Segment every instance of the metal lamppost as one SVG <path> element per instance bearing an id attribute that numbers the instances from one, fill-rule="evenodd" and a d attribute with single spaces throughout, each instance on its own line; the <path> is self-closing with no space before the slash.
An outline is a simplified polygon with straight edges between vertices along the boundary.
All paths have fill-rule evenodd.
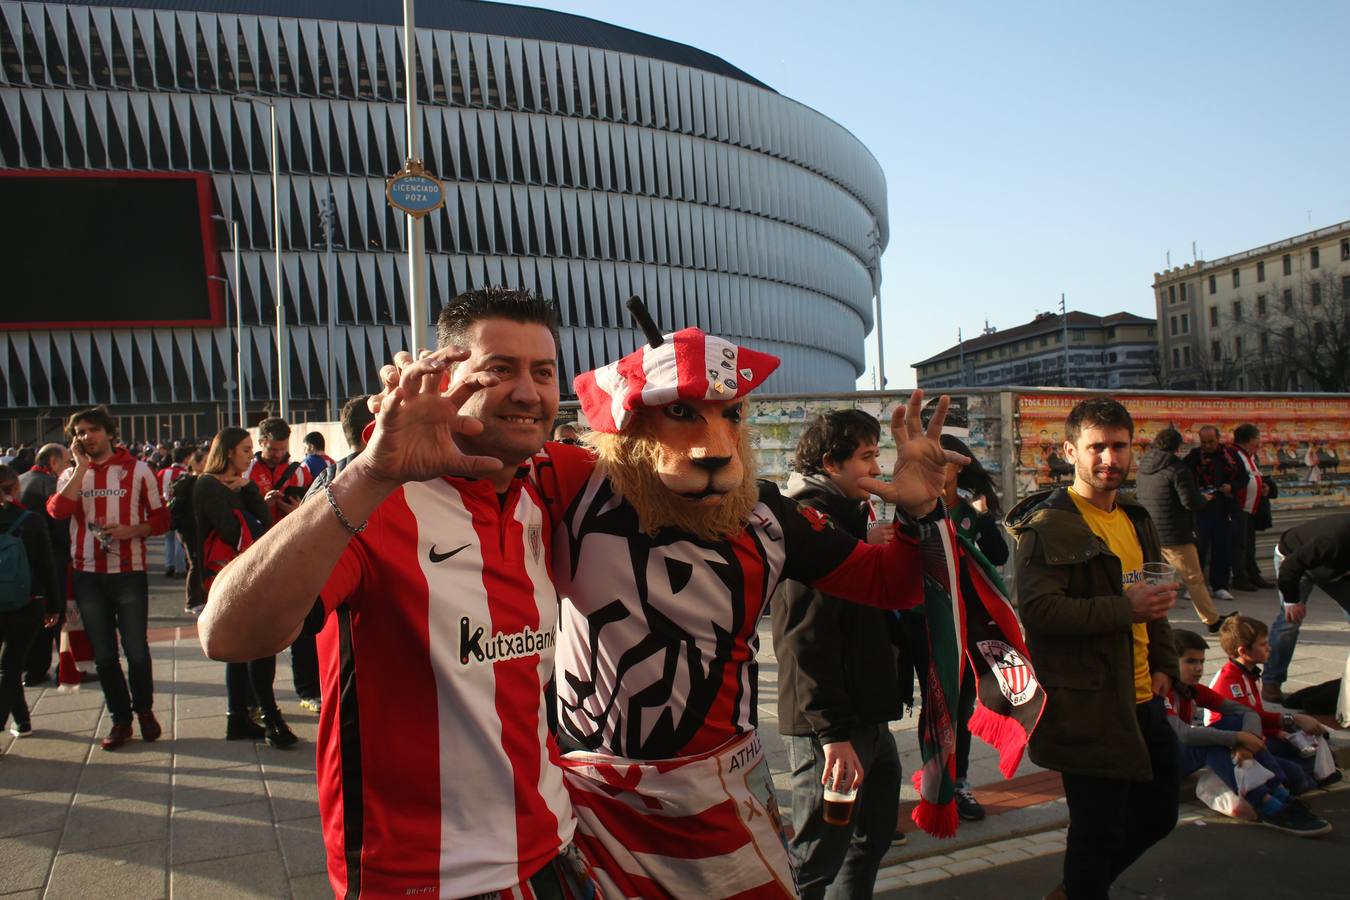
<path id="1" fill-rule="evenodd" d="M 336 355 L 335 338 L 335 326 L 337 315 L 337 294 L 335 284 L 333 261 L 333 234 L 334 218 L 336 213 L 333 191 L 329 189 L 325 198 L 321 201 L 320 218 L 324 228 L 325 258 L 325 278 L 327 289 L 327 338 L 328 344 L 326 381 L 329 398 L 328 407 L 328 421 L 338 420 L 338 404 L 335 359 Z"/>
<path id="2" fill-rule="evenodd" d="M 279 202 L 279 158 L 277 148 L 276 106 L 272 100 L 248 94 L 241 94 L 232 98 L 236 103 L 263 104 L 269 108 L 270 118 L 270 146 L 274 223 L 274 246 L 277 367 L 277 382 L 280 417 L 289 421 L 289 398 L 288 393 L 289 371 L 289 352 L 282 287 L 283 276 L 281 258 L 281 216 Z"/>
<path id="3" fill-rule="evenodd" d="M 410 349 L 414 357 L 421 348 L 431 348 L 428 323 L 429 314 L 424 224 L 421 217 L 409 214 L 407 218 L 409 281 Z M 403 0 L 404 14 L 404 53 L 407 132 L 407 159 L 421 160 L 422 127 L 417 104 L 416 69 L 416 44 L 414 22 L 414 0 Z"/>
<path id="4" fill-rule="evenodd" d="M 224 279 L 217 276 L 209 276 L 229 283 L 232 288 L 235 311 L 235 365 L 233 381 L 238 392 L 237 418 L 235 423 L 237 427 L 245 427 L 246 379 L 243 363 L 243 346 L 241 288 L 238 222 L 225 216 L 213 215 L 211 218 L 228 223 L 230 229 L 233 261 L 233 274 L 231 279 Z M 228 405 L 233 406 L 234 400 L 232 395 Z"/>

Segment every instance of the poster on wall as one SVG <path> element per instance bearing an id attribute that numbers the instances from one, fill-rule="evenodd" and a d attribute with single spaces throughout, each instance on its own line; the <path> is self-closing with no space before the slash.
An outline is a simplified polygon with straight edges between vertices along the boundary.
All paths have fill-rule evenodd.
<path id="1" fill-rule="evenodd" d="M 1182 432 L 1185 450 L 1198 444 L 1198 430 L 1205 425 L 1217 426 L 1224 442 L 1230 442 L 1234 428 L 1246 423 L 1257 425 L 1262 435 L 1258 456 L 1263 473 L 1273 476 L 1280 489 L 1274 508 L 1304 508 L 1326 505 L 1343 505 L 1350 500 L 1350 399 L 1305 397 L 1193 397 L 1158 395 L 1133 395 L 1120 398 L 1132 415 L 1135 425 L 1134 447 L 1136 464 L 1158 432 L 1172 426 Z M 1045 487 L 1072 482 L 1073 466 L 1063 457 L 1064 421 L 1073 405 L 1083 398 L 1079 394 L 1020 394 L 1017 399 L 1017 484 L 1020 497 Z M 1132 487 L 1133 471 L 1126 487 Z"/>

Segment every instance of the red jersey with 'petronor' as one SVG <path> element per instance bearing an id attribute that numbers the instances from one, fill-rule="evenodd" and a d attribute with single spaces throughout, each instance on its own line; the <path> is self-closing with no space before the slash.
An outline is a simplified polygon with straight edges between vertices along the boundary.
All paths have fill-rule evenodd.
<path id="1" fill-rule="evenodd" d="M 101 463 L 91 463 L 83 477 L 78 500 L 69 500 L 61 494 L 75 474 L 75 468 L 68 468 L 58 477 L 57 490 L 47 501 L 47 511 L 55 520 L 69 519 L 72 566 L 75 571 L 103 574 L 143 573 L 147 569 L 145 539 L 113 540 L 101 533 L 104 526 L 150 524 L 152 534 L 163 534 L 169 526 L 169 512 L 162 499 L 157 478 L 148 464 L 135 458 L 123 447 L 118 447 L 110 457 Z"/>
<path id="2" fill-rule="evenodd" d="M 365 531 L 351 541 L 321 593 L 330 618 L 319 638 L 323 700 L 318 743 L 318 786 L 330 881 L 337 896 L 478 896 L 515 886 L 550 862 L 571 839 L 575 822 L 547 724 L 543 689 L 552 674 L 559 605 L 549 574 L 549 523 L 535 489 L 519 477 L 502 498 L 487 481 L 446 478 L 404 485 L 374 512 Z"/>

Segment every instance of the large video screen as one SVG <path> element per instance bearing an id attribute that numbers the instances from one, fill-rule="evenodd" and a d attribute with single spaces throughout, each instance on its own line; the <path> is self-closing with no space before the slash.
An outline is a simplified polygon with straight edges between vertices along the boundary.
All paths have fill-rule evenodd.
<path id="1" fill-rule="evenodd" d="M 0 253 L 4 258 L 0 292 L 0 328 L 187 325 L 222 325 L 223 309 L 221 285 L 206 276 L 218 274 L 218 259 L 211 217 L 211 187 L 208 177 L 202 174 L 37 172 L 0 170 Z"/>

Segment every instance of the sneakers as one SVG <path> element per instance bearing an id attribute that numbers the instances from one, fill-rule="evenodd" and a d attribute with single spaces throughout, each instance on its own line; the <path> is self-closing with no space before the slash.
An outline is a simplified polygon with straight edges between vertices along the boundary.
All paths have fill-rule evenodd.
<path id="1" fill-rule="evenodd" d="M 148 742 L 152 742 L 158 739 L 162 734 L 162 728 L 151 710 L 138 714 L 138 717 L 142 740 Z"/>
<path id="2" fill-rule="evenodd" d="M 316 697 L 312 698 L 305 697 L 300 699 L 299 704 L 302 708 L 313 712 L 317 714 L 321 712 L 321 698 Z"/>
<path id="3" fill-rule="evenodd" d="M 1317 786 L 1324 789 L 1339 782 L 1344 778 L 1342 773 L 1338 768 L 1325 777 L 1317 780 Z"/>
<path id="4" fill-rule="evenodd" d="M 894 834 L 890 844 L 893 846 L 905 846 L 908 842 L 907 837 L 904 832 L 897 830 Z"/>
<path id="5" fill-rule="evenodd" d="M 106 751 L 111 751 L 121 746 L 132 738 L 132 729 L 130 723 L 113 724 L 107 736 L 102 739 L 100 743 L 101 748 Z"/>
<path id="6" fill-rule="evenodd" d="M 1284 704 L 1285 697 L 1279 684 L 1263 681 L 1260 690 L 1260 695 L 1263 703 Z"/>
<path id="7" fill-rule="evenodd" d="M 1232 594 L 1226 589 L 1219 589 L 1211 591 L 1212 599 L 1227 601 L 1232 601 L 1234 598 Z"/>
<path id="8" fill-rule="evenodd" d="M 1221 616 L 1213 623 L 1207 626 L 1209 634 L 1218 634 L 1222 627 L 1225 621 L 1239 614 L 1239 611 L 1235 610 L 1227 614 Z"/>
<path id="9" fill-rule="evenodd" d="M 1278 812 L 1271 814 L 1258 814 L 1260 824 L 1301 837 L 1314 837 L 1332 832 L 1332 827 L 1329 823 L 1313 814 L 1296 801 L 1291 801 Z"/>
<path id="10" fill-rule="evenodd" d="M 980 821 L 986 818 L 985 811 L 969 787 L 964 785 L 956 788 L 955 795 L 955 803 L 959 818 L 966 821 Z"/>
<path id="11" fill-rule="evenodd" d="M 14 737 L 19 738 L 32 734 L 32 724 L 28 722 L 21 723 L 16 721 L 10 725 L 9 731 Z"/>

